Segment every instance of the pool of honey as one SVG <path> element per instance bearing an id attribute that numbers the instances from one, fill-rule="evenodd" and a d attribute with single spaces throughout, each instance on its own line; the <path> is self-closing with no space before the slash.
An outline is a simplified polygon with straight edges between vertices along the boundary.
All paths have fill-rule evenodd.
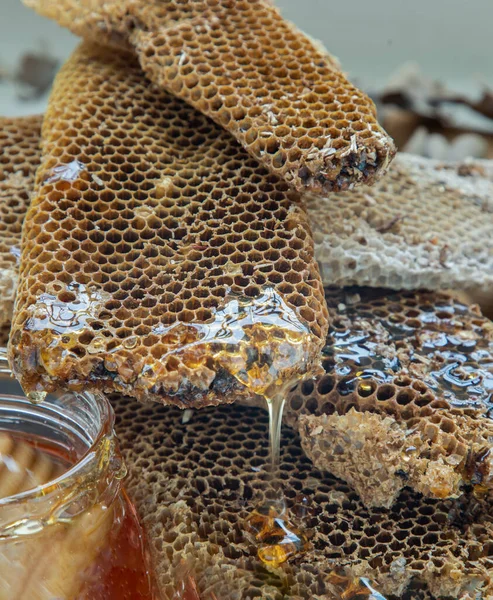
<path id="1" fill-rule="evenodd" d="M 102 600 L 158 600 L 152 581 L 144 535 L 135 510 L 126 493 L 122 492 L 111 506 L 96 504 L 86 511 L 65 522 L 48 525 L 39 532 L 0 539 L 0 600 Z M 42 440 L 16 436 L 0 431 L 0 498 L 10 496 L 48 482 L 61 475 L 73 462 Z M 0 504 L 0 523 L 2 517 Z M 26 514 L 23 518 L 32 517 Z"/>

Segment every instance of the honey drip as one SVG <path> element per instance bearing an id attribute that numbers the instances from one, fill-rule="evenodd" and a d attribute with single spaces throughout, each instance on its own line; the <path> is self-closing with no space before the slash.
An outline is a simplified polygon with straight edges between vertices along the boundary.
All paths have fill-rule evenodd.
<path id="1" fill-rule="evenodd" d="M 308 546 L 308 539 L 302 529 L 293 523 L 287 508 L 282 483 L 279 477 L 282 415 L 285 402 L 285 393 L 280 393 L 271 398 L 265 397 L 268 408 L 269 419 L 270 483 L 275 495 L 274 499 L 262 504 L 252 511 L 246 521 L 246 531 L 254 540 L 257 546 L 257 554 L 260 560 L 267 566 L 277 568 L 291 558 L 307 550 Z"/>
<path id="2" fill-rule="evenodd" d="M 27 397 L 30 402 L 34 404 L 41 404 L 45 399 L 47 395 L 47 392 L 41 391 L 32 391 L 27 393 Z"/>
<path id="3" fill-rule="evenodd" d="M 279 394 L 272 398 L 266 397 L 269 415 L 269 427 L 270 471 L 271 487 L 275 494 L 275 498 L 259 506 L 250 513 L 246 520 L 245 528 L 247 535 L 251 537 L 257 546 L 257 556 L 267 567 L 278 568 L 285 562 L 308 549 L 309 543 L 306 535 L 302 528 L 293 523 L 287 508 L 282 483 L 279 477 L 282 415 L 285 402 L 285 394 Z"/>
<path id="4" fill-rule="evenodd" d="M 277 499 L 255 509 L 247 519 L 246 528 L 258 544 L 257 555 L 264 564 L 275 568 L 307 548 L 307 539 L 302 531 L 290 523 L 282 489 L 278 477 L 280 458 L 282 416 L 287 391 L 307 369 L 308 348 L 311 335 L 309 329 L 300 321 L 295 313 L 272 288 L 266 288 L 262 296 L 256 299 L 240 298 L 230 301 L 223 310 L 216 313 L 216 318 L 206 332 L 205 339 L 211 340 L 216 345 L 221 339 L 221 349 L 215 356 L 228 371 L 255 394 L 263 396 L 268 408 L 269 423 L 270 474 Z"/>
<path id="5" fill-rule="evenodd" d="M 306 373 L 317 354 L 318 344 L 308 326 L 272 287 L 266 287 L 254 298 L 230 293 L 224 305 L 214 310 L 211 320 L 202 323 L 192 322 L 156 323 L 151 333 L 159 338 L 164 351 L 155 361 L 139 366 L 139 372 L 132 372 L 132 366 L 119 364 L 118 352 L 132 350 L 139 341 L 134 337 L 124 338 L 117 346 L 107 347 L 107 338 L 92 331 L 92 325 L 98 322 L 97 332 L 104 326 L 105 303 L 108 297 L 104 292 L 73 283 L 61 294 L 44 293 L 38 299 L 25 326 L 25 330 L 42 334 L 44 342 L 40 355 L 44 368 L 52 377 L 63 373 L 72 361 L 79 362 L 79 358 L 73 351 L 79 336 L 91 335 L 91 341 L 86 347 L 91 357 L 104 357 L 105 369 L 118 371 L 123 380 L 134 381 L 137 376 L 151 388 L 166 381 L 166 375 L 175 370 L 178 363 L 184 368 L 191 383 L 199 382 L 203 386 L 205 379 L 221 367 L 253 393 L 263 397 L 267 403 L 269 414 L 270 455 L 271 475 L 275 479 L 279 468 L 281 421 L 287 391 Z M 270 515 L 265 526 L 256 536 L 261 545 L 257 554 L 265 564 L 278 565 L 305 547 L 304 536 L 296 528 L 292 528 L 285 516 L 285 508 L 278 514 L 272 512 L 272 506 L 258 508 L 254 513 Z M 279 503 L 283 502 L 281 486 L 277 485 Z M 211 360 L 216 364 L 215 371 L 209 368 Z M 109 327 L 105 334 L 112 334 Z M 109 340 L 117 336 L 108 335 Z"/>
<path id="6" fill-rule="evenodd" d="M 282 417 L 285 401 L 285 395 L 278 395 L 272 398 L 266 398 L 269 416 L 269 434 L 270 456 L 270 461 L 271 473 L 273 477 L 276 477 L 280 462 L 281 432 Z"/>

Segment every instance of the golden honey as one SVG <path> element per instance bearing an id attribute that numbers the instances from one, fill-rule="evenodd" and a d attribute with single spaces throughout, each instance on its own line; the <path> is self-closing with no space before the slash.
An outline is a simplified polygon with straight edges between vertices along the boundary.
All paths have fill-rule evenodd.
<path id="1" fill-rule="evenodd" d="M 288 518 L 282 487 L 277 479 L 280 457 L 282 417 L 287 391 L 307 369 L 309 347 L 313 343 L 309 329 L 287 305 L 279 294 L 272 288 L 266 288 L 258 298 L 232 298 L 222 310 L 217 312 L 214 322 L 202 328 L 201 343 L 208 342 L 214 358 L 254 394 L 263 397 L 267 405 L 269 418 L 270 473 L 276 492 L 276 500 L 254 510 L 247 519 L 246 530 L 254 536 L 258 556 L 263 563 L 275 568 L 307 548 L 307 540 L 303 532 L 291 524 Z"/>
<path id="2" fill-rule="evenodd" d="M 334 592 L 340 600 L 387 600 L 380 592 L 378 592 L 368 578 L 364 577 L 349 577 L 332 571 L 328 578 L 328 582 Z"/>
<path id="3" fill-rule="evenodd" d="M 249 516 L 246 522 L 246 531 L 255 538 L 258 545 L 258 556 L 265 565 L 276 568 L 291 558 L 307 550 L 309 545 L 308 539 L 302 530 L 294 525 L 283 498 L 269 502 L 253 511 Z"/>

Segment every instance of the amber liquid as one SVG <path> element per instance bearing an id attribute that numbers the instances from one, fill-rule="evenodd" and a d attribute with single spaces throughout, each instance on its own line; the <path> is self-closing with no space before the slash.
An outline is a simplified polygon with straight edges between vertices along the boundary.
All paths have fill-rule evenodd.
<path id="1" fill-rule="evenodd" d="M 288 509 L 282 492 L 282 488 L 278 488 L 276 498 L 260 506 L 251 513 L 246 522 L 246 530 L 248 534 L 254 537 L 258 546 L 257 554 L 261 561 L 266 565 L 277 568 L 283 563 L 308 549 L 309 543 L 305 532 L 293 522 L 293 514 Z"/>
<path id="2" fill-rule="evenodd" d="M 285 562 L 308 549 L 309 545 L 307 535 L 299 524 L 294 522 L 293 517 L 286 504 L 280 473 L 281 428 L 283 411 L 285 402 L 285 393 L 280 393 L 272 397 L 263 395 L 267 404 L 269 417 L 269 438 L 270 458 L 269 471 L 270 479 L 269 484 L 271 499 L 255 508 L 246 519 L 245 528 L 247 535 L 254 539 L 257 546 L 257 554 L 260 560 L 266 565 L 277 568 Z"/>
<path id="3" fill-rule="evenodd" d="M 138 519 L 137 514 L 126 493 L 124 491 L 121 498 L 123 516 L 112 530 L 105 548 L 101 551 L 93 566 L 88 570 L 86 588 L 76 600 L 157 600 L 157 594 L 149 567 L 149 560 L 147 554 L 144 533 Z"/>
<path id="4" fill-rule="evenodd" d="M 85 512 L 65 522 L 46 526 L 35 535 L 22 535 L 0 540 L 0 600 L 120 600 L 156 600 L 148 565 L 144 536 L 135 511 L 124 491 L 109 508 L 98 503 Z M 33 489 L 56 479 L 71 467 L 74 460 L 43 440 L 0 432 L 0 497 L 6 497 Z M 33 516 L 20 512 L 21 519 Z"/>
<path id="5" fill-rule="evenodd" d="M 239 311 L 221 325 L 228 331 L 241 333 L 229 334 L 229 338 L 235 338 L 236 344 L 224 346 L 216 356 L 236 378 L 254 393 L 263 397 L 267 405 L 269 417 L 269 488 L 274 495 L 268 503 L 262 503 L 251 512 L 245 523 L 246 533 L 257 546 L 257 555 L 264 564 L 275 568 L 309 548 L 307 537 L 298 523 L 294 523 L 285 503 L 283 487 L 279 476 L 280 468 L 281 428 L 284 405 L 287 391 L 306 368 L 306 347 L 311 334 L 273 290 L 268 290 L 264 296 L 256 300 L 252 307 L 246 299 L 243 309 L 246 316 Z M 188 587 L 188 597 L 194 598 L 193 588 Z"/>
<path id="6" fill-rule="evenodd" d="M 306 370 L 306 363 L 311 337 L 310 329 L 298 319 L 296 314 L 273 289 L 267 288 L 259 298 L 237 298 L 230 301 L 223 310 L 216 313 L 214 323 L 207 326 L 206 334 L 200 342 L 207 341 L 215 351 L 213 357 L 252 392 L 263 397 L 267 405 L 269 416 L 270 479 L 269 486 L 274 492 L 274 499 L 253 509 L 244 526 L 247 533 L 257 546 L 258 557 L 265 564 L 276 567 L 307 548 L 307 539 L 301 529 L 291 522 L 284 500 L 284 493 L 279 477 L 282 415 L 287 391 Z M 191 587 L 187 595 L 192 598 L 194 593 Z"/>
<path id="7" fill-rule="evenodd" d="M 373 584 L 366 577 L 352 578 L 332 571 L 328 578 L 328 583 L 329 585 L 340 600 L 387 600 L 384 596 L 374 588 Z"/>
<path id="8" fill-rule="evenodd" d="M 280 395 L 272 398 L 266 398 L 266 400 L 269 416 L 269 436 L 270 458 L 270 464 L 271 474 L 274 478 L 278 477 L 278 473 L 280 461 L 281 437 L 281 432 L 282 418 L 285 401 L 284 395 Z"/>

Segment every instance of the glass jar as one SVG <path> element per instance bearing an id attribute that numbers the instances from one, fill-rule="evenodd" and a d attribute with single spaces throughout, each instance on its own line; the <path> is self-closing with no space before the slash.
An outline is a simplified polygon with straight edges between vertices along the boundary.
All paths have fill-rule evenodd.
<path id="1" fill-rule="evenodd" d="M 102 395 L 85 393 L 68 393 L 47 396 L 43 402 L 35 405 L 27 400 L 16 381 L 11 378 L 4 351 L 0 350 L 0 600 L 154 600 L 143 536 L 136 514 L 122 487 L 122 481 L 126 473 L 114 432 L 114 416 L 110 404 Z"/>

